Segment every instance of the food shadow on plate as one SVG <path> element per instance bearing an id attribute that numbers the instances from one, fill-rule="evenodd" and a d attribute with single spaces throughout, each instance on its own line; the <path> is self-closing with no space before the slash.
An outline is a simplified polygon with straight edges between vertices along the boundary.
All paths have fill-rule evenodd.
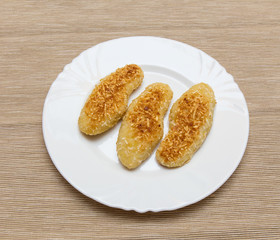
<path id="1" fill-rule="evenodd" d="M 116 134 L 118 136 L 119 129 L 121 124 L 121 122 L 120 120 L 117 124 L 110 129 L 100 134 L 96 135 L 87 135 L 83 133 L 79 130 L 81 135 L 86 139 L 89 141 L 100 141 L 109 137 L 115 137 Z M 116 139 L 117 141 L 117 138 Z"/>

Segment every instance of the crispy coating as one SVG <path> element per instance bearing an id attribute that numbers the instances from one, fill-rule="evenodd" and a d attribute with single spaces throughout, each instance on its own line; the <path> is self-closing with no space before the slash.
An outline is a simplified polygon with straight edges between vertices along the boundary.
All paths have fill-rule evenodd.
<path id="1" fill-rule="evenodd" d="M 131 64 L 119 69 L 99 81 L 101 82 L 95 87 L 90 95 L 81 111 L 80 116 L 78 122 L 80 131 L 88 135 L 96 135 L 104 132 L 111 128 L 122 118 L 125 113 L 127 109 L 128 99 L 132 92 L 141 85 L 144 77 L 144 74 L 141 68 L 135 64 Z"/>
<path id="2" fill-rule="evenodd" d="M 169 132 L 161 143 L 156 153 L 157 161 L 162 165 L 170 168 L 179 167 L 187 163 L 192 157 L 195 152 L 200 148 L 211 128 L 213 119 L 214 108 L 216 103 L 214 93 L 211 87 L 203 82 L 192 87 L 179 98 L 172 106 L 169 117 Z"/>
<path id="3" fill-rule="evenodd" d="M 137 167 L 145 160 L 149 157 L 163 135 L 163 119 L 172 99 L 173 93 L 168 85 L 161 83 L 156 83 L 148 86 L 130 105 L 121 125 L 117 142 L 117 152 L 119 159 L 124 166 L 129 169 L 133 169 Z"/>

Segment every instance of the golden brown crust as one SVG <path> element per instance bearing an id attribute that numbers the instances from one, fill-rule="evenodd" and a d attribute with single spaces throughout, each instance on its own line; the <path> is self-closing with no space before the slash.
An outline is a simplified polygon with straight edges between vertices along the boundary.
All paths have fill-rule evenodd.
<path id="1" fill-rule="evenodd" d="M 128 98 L 131 93 L 137 88 L 139 87 L 142 82 L 144 75 L 142 69 L 138 66 L 134 64 L 131 64 L 119 69 L 99 81 L 101 82 L 95 87 L 90 95 L 87 100 L 82 110 L 78 121 L 80 130 L 84 133 L 90 135 L 95 135 L 104 132 L 114 126 L 120 119 L 124 114 L 127 108 Z"/>
<path id="2" fill-rule="evenodd" d="M 131 103 L 121 125 L 117 142 L 117 148 L 118 156 L 122 164 L 129 169 L 133 169 L 139 166 L 144 160 L 148 158 L 163 135 L 163 118 L 168 108 L 173 95 L 172 91 L 168 85 L 160 83 L 156 83 L 148 86 L 143 93 Z"/>
<path id="3" fill-rule="evenodd" d="M 210 86 L 204 83 L 195 85 L 182 95 L 174 104 L 171 109 L 169 120 L 170 121 L 169 132 L 161 143 L 157 151 L 156 156 L 159 163 L 167 167 L 178 167 L 183 165 L 189 161 L 193 155 L 199 148 L 205 139 L 212 126 L 213 114 L 216 101 L 215 100 L 214 93 Z"/>

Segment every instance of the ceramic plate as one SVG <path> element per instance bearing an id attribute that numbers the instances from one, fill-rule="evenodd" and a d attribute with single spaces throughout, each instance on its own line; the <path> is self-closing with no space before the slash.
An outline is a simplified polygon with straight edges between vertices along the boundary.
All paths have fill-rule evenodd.
<path id="1" fill-rule="evenodd" d="M 57 169 L 70 184 L 83 194 L 103 204 L 113 207 L 140 212 L 171 210 L 177 209 L 194 203 L 208 196 L 220 187 L 233 173 L 242 159 L 247 143 L 249 131 L 249 116 L 245 99 L 231 75 L 214 59 L 200 50 L 183 43 L 168 39 L 153 37 L 129 37 L 109 41 L 99 44 L 83 52 L 64 68 L 52 85 L 46 98 L 43 113 L 43 132 L 46 145 L 50 156 Z M 145 77 L 141 86 L 130 96 L 130 102 L 142 92 L 147 85 L 156 82 L 167 83 L 172 89 L 174 93 L 171 104 L 193 85 L 200 82 L 207 82 L 214 90 L 217 102 L 214 114 L 213 126 L 205 142 L 188 164 L 176 169 L 167 169 L 156 163 L 155 152 L 138 169 L 131 171 L 124 168 L 119 162 L 116 152 L 116 144 L 120 123 L 105 133 L 98 136 L 88 137 L 80 132 L 78 126 L 78 118 L 85 101 L 95 85 L 101 78 L 130 63 L 138 64 L 143 69 Z M 164 123 L 164 133 L 168 131 L 168 111 Z"/>

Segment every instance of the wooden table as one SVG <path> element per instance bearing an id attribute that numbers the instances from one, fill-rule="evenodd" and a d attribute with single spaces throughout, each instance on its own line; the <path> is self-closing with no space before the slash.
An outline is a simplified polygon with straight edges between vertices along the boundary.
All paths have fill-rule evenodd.
<path id="1" fill-rule="evenodd" d="M 1 187 L 0 200 L 0 239 L 280 239 L 280 234 L 280 161 L 279 157 L 280 127 L 280 4 L 279 0 L 261 1 L 132 1 L 128 0 L 110 1 L 85 1 L 1 1 L 0 16 L 0 150 L 1 172 L 0 179 Z M 190 44 L 204 51 L 219 61 L 235 78 L 246 98 L 250 114 L 250 134 L 247 149 L 240 165 L 234 174 L 219 190 L 199 203 L 174 211 L 168 212 L 140 214 L 107 207 L 84 196 L 67 183 L 54 167 L 45 147 L 41 127 L 43 103 L 50 86 L 62 68 L 82 51 L 105 40 L 134 35 L 150 35 L 170 38 Z"/>

